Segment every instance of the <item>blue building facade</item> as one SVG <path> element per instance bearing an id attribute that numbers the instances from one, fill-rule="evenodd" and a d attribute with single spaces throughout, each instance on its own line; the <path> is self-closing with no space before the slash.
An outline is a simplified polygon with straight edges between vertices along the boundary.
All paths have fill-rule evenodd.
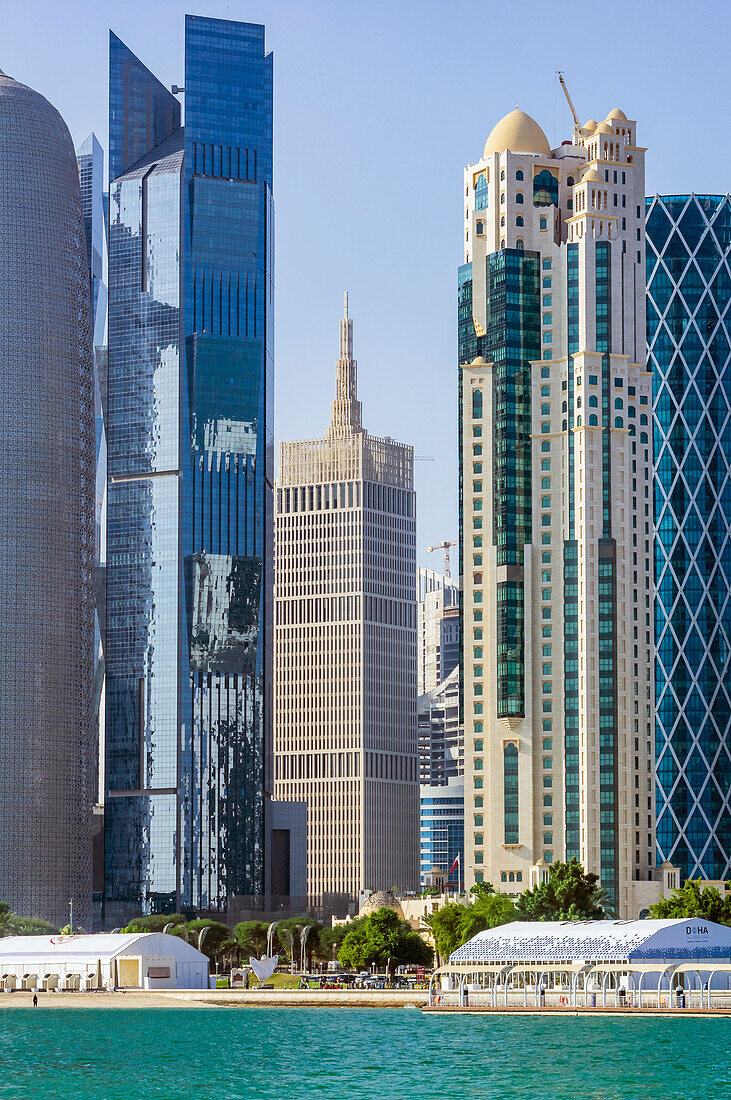
<path id="1" fill-rule="evenodd" d="M 263 26 L 187 16 L 185 30 L 185 128 L 181 127 L 179 102 L 113 34 L 110 49 L 110 147 L 107 636 L 106 821 L 106 913 L 225 910 L 231 897 L 264 893 L 264 799 L 271 692 L 271 519 L 273 468 L 273 319 L 272 56 L 265 53 Z"/>
<path id="2" fill-rule="evenodd" d="M 422 785 L 420 789 L 420 882 L 422 886 L 426 885 L 426 876 L 437 866 L 444 874 L 447 882 L 455 884 L 464 877 L 458 868 L 449 873 L 457 855 L 463 862 L 464 844 L 464 781 L 456 776 L 443 785 Z"/>
<path id="3" fill-rule="evenodd" d="M 654 378 L 656 636 L 657 856 L 680 867 L 683 878 L 728 879 L 731 875 L 731 197 L 706 195 L 654 196 L 646 200 L 648 344 Z"/>
<path id="4" fill-rule="evenodd" d="M 104 716 L 101 712 L 103 697 L 104 671 L 103 639 L 104 635 L 105 593 L 104 577 L 105 557 L 106 440 L 105 415 L 107 362 L 106 335 L 108 300 L 106 280 L 107 254 L 104 202 L 104 154 L 96 135 L 92 132 L 76 151 L 79 177 L 89 282 L 94 358 L 94 405 L 96 476 L 95 483 L 95 596 L 94 669 L 93 713 L 96 730 L 94 738 L 98 753 L 99 739 L 103 740 Z M 95 786 L 94 801 L 99 801 L 98 782 Z M 98 757 L 95 769 L 98 777 Z"/>

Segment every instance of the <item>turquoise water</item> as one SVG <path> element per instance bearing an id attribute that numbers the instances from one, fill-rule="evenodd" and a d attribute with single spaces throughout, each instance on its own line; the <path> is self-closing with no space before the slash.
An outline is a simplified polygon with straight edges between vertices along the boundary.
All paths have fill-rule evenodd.
<path id="1" fill-rule="evenodd" d="M 731 1019 L 472 1016 L 424 1016 L 416 1010 L 245 1009 L 212 1007 L 181 1009 L 8 1008 L 0 1011 L 0 1098 L 31 1098 L 35 1100 L 250 1100 L 341 1100 L 352 1097 L 361 1100 L 519 1100 L 562 1100 L 579 1096 L 583 1100 L 718 1100 L 731 1097 Z"/>

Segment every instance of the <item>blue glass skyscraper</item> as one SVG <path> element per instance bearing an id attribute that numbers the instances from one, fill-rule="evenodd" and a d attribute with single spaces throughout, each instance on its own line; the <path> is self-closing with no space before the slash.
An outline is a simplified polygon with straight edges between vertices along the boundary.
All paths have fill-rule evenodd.
<path id="1" fill-rule="evenodd" d="M 657 840 L 659 857 L 680 867 L 683 878 L 728 879 L 731 875 L 731 196 L 677 195 L 649 197 L 646 202 L 648 343 L 654 378 L 654 432 L 655 470 Z"/>
<path id="2" fill-rule="evenodd" d="M 76 151 L 79 177 L 89 282 L 94 356 L 94 403 L 96 468 L 95 493 L 95 583 L 94 682 L 93 707 L 96 744 L 100 733 L 103 741 L 103 716 L 100 712 L 103 697 L 104 665 L 102 646 L 104 614 L 105 510 L 106 480 L 106 436 L 104 418 L 105 411 L 107 362 L 106 332 L 108 297 L 106 281 L 106 231 L 104 209 L 104 153 L 96 136 L 92 132 Z M 95 785 L 95 801 L 99 800 Z"/>
<path id="3" fill-rule="evenodd" d="M 265 753 L 270 715 L 270 644 L 273 322 L 272 56 L 265 54 L 263 26 L 187 16 L 185 28 L 185 128 L 177 100 L 112 33 L 110 55 L 110 149 L 107 623 L 106 836 L 106 916 L 131 911 L 224 910 L 233 895 L 263 894 Z"/>

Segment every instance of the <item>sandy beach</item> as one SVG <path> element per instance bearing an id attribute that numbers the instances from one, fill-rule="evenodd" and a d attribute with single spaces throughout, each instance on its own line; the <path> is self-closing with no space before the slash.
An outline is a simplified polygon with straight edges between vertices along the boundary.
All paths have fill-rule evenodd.
<path id="1" fill-rule="evenodd" d="M 428 992 L 371 990 L 356 991 L 338 990 L 178 990 L 148 992 L 139 990 L 104 992 L 38 993 L 38 1010 L 45 1007 L 96 1008 L 213 1007 L 357 1007 L 420 1008 L 428 1002 Z M 0 1008 L 32 1008 L 32 992 L 21 991 L 0 994 Z"/>
<path id="2" fill-rule="evenodd" d="M 160 993 L 129 990 L 131 991 L 102 992 L 38 993 L 38 1010 L 45 1007 L 60 1008 L 105 1008 L 200 1007 L 200 1002 L 183 1000 L 177 1001 Z M 18 991 L 11 993 L 0 993 L 0 1009 L 11 1008 L 27 1008 L 32 1007 L 33 992 Z"/>

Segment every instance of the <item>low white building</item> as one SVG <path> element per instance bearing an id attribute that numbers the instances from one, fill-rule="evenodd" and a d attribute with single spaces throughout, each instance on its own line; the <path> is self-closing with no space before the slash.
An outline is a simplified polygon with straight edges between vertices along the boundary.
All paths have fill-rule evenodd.
<path id="1" fill-rule="evenodd" d="M 670 1007 L 676 996 L 702 1007 L 712 1007 L 712 993 L 726 997 L 731 984 L 731 927 L 696 918 L 610 921 L 515 922 L 478 933 L 451 955 L 448 963 L 435 971 L 432 980 L 435 995 L 440 990 L 456 995 L 458 1004 L 501 1006 L 556 1003 L 574 1007 L 631 1004 L 638 1007 L 651 1001 L 659 1007 Z"/>
<path id="2" fill-rule="evenodd" d="M 159 933 L 110 934 L 9 937 L 0 939 L 0 989 L 7 992 L 14 989 L 63 990 L 124 988 L 135 989 L 200 989 L 208 987 L 209 959 L 180 937 Z"/>

